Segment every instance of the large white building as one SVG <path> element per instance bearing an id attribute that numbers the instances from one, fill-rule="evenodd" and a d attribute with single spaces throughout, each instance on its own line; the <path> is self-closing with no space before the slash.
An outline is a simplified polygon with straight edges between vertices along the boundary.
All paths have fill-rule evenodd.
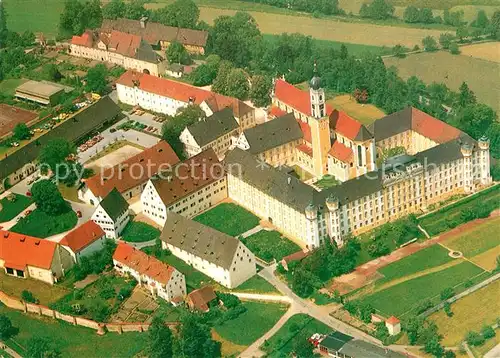
<path id="1" fill-rule="evenodd" d="M 129 214 L 129 205 L 115 187 L 99 204 L 93 214 L 91 220 L 101 227 L 105 233 L 107 238 L 114 239 L 118 239 L 130 219 Z"/>
<path id="2" fill-rule="evenodd" d="M 145 41 L 139 36 L 124 32 L 113 30 L 109 32 L 94 32 L 88 29 L 80 36 L 73 36 L 70 47 L 70 55 L 77 57 L 81 57 L 111 63 L 129 69 L 157 76 L 165 75 L 166 65 L 166 61 L 154 51 L 151 45 Z"/>
<path id="3" fill-rule="evenodd" d="M 167 216 L 166 222 L 160 237 L 163 249 L 169 249 L 174 255 L 220 284 L 228 288 L 235 288 L 256 274 L 255 256 L 240 240 L 177 214 L 171 211 Z"/>
<path id="4" fill-rule="evenodd" d="M 190 218 L 227 198 L 227 192 L 226 177 L 223 166 L 219 161 L 213 149 L 209 149 L 175 166 L 171 173 L 163 173 L 162 177 L 156 176 L 149 180 L 141 196 L 141 201 L 144 215 L 148 217 L 163 227 L 170 211 Z"/>
<path id="5" fill-rule="evenodd" d="M 242 130 L 251 127 L 255 126 L 255 109 L 238 99 L 221 95 L 184 83 L 132 71 L 127 71 L 116 81 L 117 93 L 119 101 L 133 106 L 137 105 L 144 109 L 173 116 L 179 109 L 184 108 L 191 104 L 199 105 L 208 117 L 209 116 L 227 107 L 232 109 L 234 117 Z"/>
<path id="6" fill-rule="evenodd" d="M 122 275 L 129 275 L 136 279 L 140 285 L 146 288 L 155 297 L 157 296 L 169 302 L 173 301 L 176 298 L 182 298 L 187 294 L 186 287 L 185 276 L 172 266 L 165 264 L 154 257 L 150 256 L 128 244 L 120 242 L 117 247 L 113 255 L 113 264 L 115 269 Z"/>

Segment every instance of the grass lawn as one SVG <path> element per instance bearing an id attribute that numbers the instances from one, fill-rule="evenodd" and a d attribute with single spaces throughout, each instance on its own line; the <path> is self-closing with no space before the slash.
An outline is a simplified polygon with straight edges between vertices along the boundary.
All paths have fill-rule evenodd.
<path id="1" fill-rule="evenodd" d="M 223 203 L 199 215 L 192 220 L 196 221 L 232 236 L 237 236 L 253 228 L 259 224 L 260 220 L 259 218 L 243 208 L 233 203 Z"/>
<path id="2" fill-rule="evenodd" d="M 26 290 L 32 292 L 34 296 L 38 299 L 40 304 L 46 305 L 59 299 L 70 292 L 68 289 L 59 285 L 50 285 L 40 281 L 31 279 L 21 279 L 6 275 L 3 270 L 0 273 L 0 290 L 9 295 L 20 298 L 22 291 Z"/>
<path id="3" fill-rule="evenodd" d="M 420 224 L 432 237 L 448 230 L 447 221 L 458 220 L 460 219 L 461 211 L 468 208 L 472 208 L 479 203 L 486 205 L 496 206 L 496 208 L 500 207 L 500 184 L 493 187 L 468 197 L 454 204 L 448 206 L 421 218 L 419 221 Z"/>
<path id="4" fill-rule="evenodd" d="M 301 250 L 299 246 L 286 238 L 276 231 L 270 231 L 262 230 L 246 238 L 242 238 L 241 241 L 257 256 L 263 260 L 269 262 L 275 259 L 279 261 L 285 256 L 289 255 Z"/>
<path id="5" fill-rule="evenodd" d="M 436 244 L 415 253 L 400 260 L 390 264 L 377 271 L 385 277 L 382 279 L 377 281 L 377 284 L 385 283 L 399 278 L 442 265 L 454 260 L 448 256 L 448 250 L 439 245 Z"/>
<path id="6" fill-rule="evenodd" d="M 238 292 L 259 293 L 266 294 L 280 294 L 278 290 L 272 285 L 259 275 L 255 275 L 249 279 L 245 282 L 232 290 Z"/>
<path id="7" fill-rule="evenodd" d="M 6 222 L 11 220 L 26 209 L 32 202 L 31 198 L 21 195 L 15 194 L 15 201 L 10 201 L 6 198 L 0 199 L 0 222 Z"/>
<path id="8" fill-rule="evenodd" d="M 429 317 L 438 325 L 439 333 L 444 336 L 442 343 L 445 346 L 454 346 L 464 339 L 467 332 L 472 330 L 479 331 L 485 324 L 489 325 L 493 324 L 500 315 L 500 302 L 497 297 L 500 291 L 500 281 L 497 280 L 489 285 L 459 300 L 451 305 L 451 309 L 453 313 L 453 317 L 447 317 L 443 310 L 434 313 Z"/>
<path id="9" fill-rule="evenodd" d="M 145 242 L 157 239 L 161 233 L 158 229 L 148 224 L 141 222 L 136 222 L 130 221 L 126 226 L 122 234 L 122 240 L 129 242 Z"/>
<path id="10" fill-rule="evenodd" d="M 18 233 L 40 238 L 44 238 L 65 232 L 75 227 L 78 221 L 77 215 L 74 211 L 70 210 L 58 216 L 50 216 L 40 210 L 36 209 L 29 215 L 19 221 L 16 225 L 11 228 L 11 231 Z"/>
<path id="11" fill-rule="evenodd" d="M 319 188 L 323 190 L 331 187 L 339 185 L 341 183 L 332 175 L 327 175 L 329 174 L 325 175 L 321 178 L 321 179 L 314 183 L 314 185 L 318 186 Z"/>
<path id="12" fill-rule="evenodd" d="M 2 81 L 0 81 L 0 93 L 11 96 L 14 96 L 16 88 L 27 81 L 26 79 L 6 79 Z"/>
<path id="13" fill-rule="evenodd" d="M 365 125 L 368 125 L 372 123 L 376 120 L 381 118 L 385 116 L 385 112 L 384 112 L 375 106 L 371 104 L 361 104 L 352 98 L 350 94 L 340 95 L 326 101 L 335 108 L 344 112 L 351 116 Z"/>
<path id="14" fill-rule="evenodd" d="M 256 302 L 242 302 L 243 306 L 246 307 L 247 311 L 239 315 L 236 319 L 227 321 L 220 325 L 214 327 L 217 333 L 224 339 L 239 345 L 249 345 L 259 338 L 275 325 L 280 318 L 288 309 L 288 305 Z"/>
<path id="15" fill-rule="evenodd" d="M 30 338 L 35 337 L 46 337 L 51 341 L 54 348 L 60 351 L 62 357 L 115 357 L 120 358 L 129 357 L 133 357 L 137 355 L 147 347 L 147 334 L 136 332 L 120 334 L 114 333 L 108 333 L 103 336 L 98 336 L 94 330 L 72 325 L 59 321 L 45 317 L 24 314 L 16 311 L 10 310 L 5 307 L 0 307 L 0 313 L 6 315 L 12 322 L 13 326 L 19 329 L 19 333 L 14 337 L 5 342 L 13 349 L 24 355 L 25 353 L 25 348 Z"/>
<path id="16" fill-rule="evenodd" d="M 309 338 L 314 333 L 326 334 L 332 332 L 331 328 L 321 322 L 306 314 L 296 314 L 289 319 L 278 331 L 278 332 L 271 337 L 261 348 L 263 350 L 271 354 L 267 357 L 280 357 L 289 356 L 292 352 L 294 340 L 297 336 L 301 339 Z"/>
<path id="17" fill-rule="evenodd" d="M 500 226 L 500 217 L 491 219 L 487 222 L 470 230 L 466 231 L 463 235 L 451 238 L 443 242 L 444 246 L 448 247 L 454 250 L 462 252 L 466 257 L 470 258 L 483 253 L 498 246 L 500 242 L 498 235 L 498 230 Z"/>
<path id="18" fill-rule="evenodd" d="M 473 277 L 480 274 L 484 271 L 470 262 L 465 261 L 459 264 L 440 271 L 406 281 L 362 298 L 362 301 L 371 305 L 385 315 L 391 315 L 400 316 L 413 308 L 424 300 L 438 296 L 443 289 L 456 286 Z"/>

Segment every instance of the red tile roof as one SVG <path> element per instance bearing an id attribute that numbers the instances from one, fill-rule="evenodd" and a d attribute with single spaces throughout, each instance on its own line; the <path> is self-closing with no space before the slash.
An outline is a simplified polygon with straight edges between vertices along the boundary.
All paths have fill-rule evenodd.
<path id="1" fill-rule="evenodd" d="M 67 234 L 63 238 L 59 243 L 62 245 L 67 246 L 75 253 L 79 252 L 92 243 L 102 238 L 105 234 L 101 227 L 91 220 L 90 220 L 85 223 Z"/>
<path id="2" fill-rule="evenodd" d="M 108 44 L 108 48 L 113 51 L 128 57 L 135 57 L 138 48 L 139 48 L 141 41 L 141 37 L 139 36 L 113 30 L 109 37 Z"/>
<path id="3" fill-rule="evenodd" d="M 138 88 L 146 92 L 153 93 L 161 96 L 171 98 L 183 102 L 188 103 L 191 101 L 199 105 L 205 100 L 212 96 L 211 92 L 183 83 L 150 75 L 131 71 L 126 71 L 115 83 L 130 87 L 134 87 L 134 83 L 136 83 Z"/>
<path id="4" fill-rule="evenodd" d="M 353 154 L 352 149 L 346 146 L 342 143 L 338 141 L 335 141 L 330 150 L 329 153 L 331 155 L 335 158 L 343 162 L 351 162 L 352 160 Z"/>
<path id="5" fill-rule="evenodd" d="M 90 178 L 85 180 L 87 187 L 98 197 L 105 197 L 115 186 L 120 194 L 145 182 L 160 169 L 167 170 L 179 162 L 179 159 L 169 144 L 165 141 L 161 141 L 153 147 L 147 149 L 142 152 L 111 168 L 104 170 Z"/>
<path id="6" fill-rule="evenodd" d="M 285 115 L 287 112 L 283 110 L 276 106 L 273 106 L 270 111 L 269 114 L 270 116 L 279 117 Z"/>
<path id="7" fill-rule="evenodd" d="M 297 120 L 303 133 L 304 137 L 303 137 L 306 142 L 311 143 L 312 143 L 311 129 L 308 123 L 304 122 L 299 119 Z"/>
<path id="8" fill-rule="evenodd" d="M 93 45 L 93 35 L 91 31 L 87 30 L 80 36 L 73 36 L 72 39 L 71 44 L 76 45 L 88 47 L 92 47 Z"/>
<path id="9" fill-rule="evenodd" d="M 335 110 L 330 114 L 330 128 L 334 131 L 352 140 L 355 140 L 362 126 L 362 124 L 348 115 L 344 112 Z"/>
<path id="10" fill-rule="evenodd" d="M 275 88 L 274 92 L 277 99 L 298 111 L 307 115 L 311 117 L 311 108 L 310 95 L 308 91 L 304 91 L 283 80 L 277 80 L 275 83 Z M 326 112 L 328 116 L 333 110 L 331 106 L 327 104 L 326 107 Z"/>
<path id="11" fill-rule="evenodd" d="M 150 256 L 139 250 L 125 243 L 120 242 L 117 247 L 113 255 L 113 260 L 114 260 L 136 271 L 141 274 L 149 277 L 154 280 L 163 284 L 167 284 L 169 281 L 175 269 L 175 268 L 160 261 L 154 257 Z"/>
<path id="12" fill-rule="evenodd" d="M 423 136 L 432 140 L 438 143 L 444 143 L 457 138 L 460 136 L 461 132 L 460 130 L 421 111 L 415 108 L 412 108 L 412 129 Z"/>
<path id="13" fill-rule="evenodd" d="M 301 144 L 296 147 L 297 150 L 301 151 L 306 154 L 312 157 L 313 153 L 313 149 L 307 145 L 305 144 Z"/>
<path id="14" fill-rule="evenodd" d="M 232 108 L 234 117 L 240 118 L 246 115 L 255 109 L 253 108 L 242 101 L 236 98 L 230 97 L 215 93 L 209 91 L 210 95 L 206 100 L 205 98 L 205 102 L 210 108 L 214 113 L 228 107 Z"/>
<path id="15" fill-rule="evenodd" d="M 25 270 L 26 266 L 31 266 L 43 269 L 50 269 L 51 267 L 57 245 L 54 241 L 45 240 L 16 233 L 2 230 L 0 230 L 0 259 L 5 261 L 4 266 L 22 270 Z"/>
<path id="16" fill-rule="evenodd" d="M 400 320 L 394 316 L 389 317 L 386 321 L 388 323 L 392 325 L 394 325 L 400 323 Z"/>
<path id="17" fill-rule="evenodd" d="M 215 292 L 211 286 L 206 286 L 199 289 L 192 291 L 188 296 L 188 300 L 190 300 L 194 308 L 195 308 L 201 311 L 205 311 L 209 310 L 208 304 L 212 301 L 217 299 Z"/>

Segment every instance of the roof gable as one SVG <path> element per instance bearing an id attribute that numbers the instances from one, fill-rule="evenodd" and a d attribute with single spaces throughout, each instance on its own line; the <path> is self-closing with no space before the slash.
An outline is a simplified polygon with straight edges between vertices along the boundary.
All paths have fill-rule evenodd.
<path id="1" fill-rule="evenodd" d="M 275 80 L 274 95 L 277 99 L 298 111 L 311 117 L 311 104 L 310 95 L 308 91 L 304 91 L 285 81 L 280 79 Z M 334 109 L 328 104 L 326 104 L 326 112 L 328 116 Z"/>
<path id="2" fill-rule="evenodd" d="M 220 137 L 231 132 L 239 127 L 239 126 L 233 115 L 231 108 L 226 108 L 214 113 L 210 116 L 187 127 L 189 131 L 200 147 L 210 143 Z"/>
<path id="3" fill-rule="evenodd" d="M 102 238 L 105 234 L 101 227 L 94 222 L 90 220 L 73 230 L 64 236 L 62 240 L 59 242 L 61 245 L 69 247 L 72 251 L 76 253 L 82 250 L 94 242 Z"/>
<path id="4" fill-rule="evenodd" d="M 342 143 L 338 141 L 335 141 L 332 146 L 329 152 L 330 155 L 339 160 L 343 162 L 351 162 L 353 158 L 353 153 L 352 149 L 346 146 Z"/>
<path id="5" fill-rule="evenodd" d="M 365 126 L 342 111 L 334 110 L 330 116 L 330 128 L 337 133 L 353 141 L 357 141 L 361 142 L 373 138 L 373 135 L 367 130 Z"/>
<path id="6" fill-rule="evenodd" d="M 116 220 L 126 212 L 128 211 L 129 205 L 123 197 L 116 188 L 113 188 L 104 199 L 100 202 L 99 206 L 107 213 L 112 220 L 116 222 Z"/>
<path id="7" fill-rule="evenodd" d="M 0 259 L 5 260 L 5 266 L 14 268 L 24 270 L 26 266 L 32 266 L 44 269 L 51 269 L 53 259 L 57 245 L 55 242 L 8 231 L 0 230 Z"/>

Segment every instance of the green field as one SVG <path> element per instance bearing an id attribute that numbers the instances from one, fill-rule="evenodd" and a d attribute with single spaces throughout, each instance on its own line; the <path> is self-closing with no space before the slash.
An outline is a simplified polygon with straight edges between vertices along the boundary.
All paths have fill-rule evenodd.
<path id="1" fill-rule="evenodd" d="M 470 262 L 464 261 L 464 262 L 446 269 L 423 276 L 408 280 L 370 295 L 363 297 L 362 301 L 373 306 L 376 309 L 385 315 L 391 315 L 400 316 L 404 314 L 426 299 L 430 299 L 440 294 L 443 289 L 456 286 L 473 277 L 480 274 L 484 271 Z"/>
<path id="2" fill-rule="evenodd" d="M 255 293 L 268 294 L 280 294 L 278 290 L 266 280 L 258 275 L 255 275 L 236 288 L 232 291 L 241 292 Z"/>
<path id="3" fill-rule="evenodd" d="M 262 230 L 254 234 L 241 240 L 255 255 L 265 261 L 269 262 L 274 259 L 280 261 L 283 257 L 294 253 L 301 250 L 299 246 L 276 231 L 270 231 Z"/>
<path id="4" fill-rule="evenodd" d="M 11 231 L 39 238 L 44 238 L 65 232 L 75 227 L 78 221 L 77 215 L 74 211 L 70 210 L 58 216 L 51 216 L 37 209 L 26 217 L 20 220 L 16 225 L 11 228 Z"/>
<path id="5" fill-rule="evenodd" d="M 76 358 L 85 357 L 115 357 L 119 358 L 132 357 L 137 355 L 147 347 L 147 335 L 143 333 L 126 333 L 122 334 L 108 333 L 104 336 L 100 336 L 96 334 L 95 330 L 74 326 L 63 322 L 48 318 L 24 314 L 16 311 L 10 310 L 5 307 L 0 307 L 0 314 L 5 314 L 12 322 L 13 326 L 19 329 L 19 333 L 15 336 L 5 342 L 12 348 L 24 356 L 26 345 L 30 338 L 35 337 L 45 337 L 51 341 L 54 348 L 60 351 L 62 357 L 72 357 Z"/>
<path id="6" fill-rule="evenodd" d="M 384 275 L 384 278 L 376 281 L 376 284 L 380 284 L 422 271 L 445 264 L 453 260 L 448 254 L 448 250 L 439 245 L 436 244 L 415 253 L 400 260 L 390 264 L 378 270 L 380 274 Z"/>
<path id="7" fill-rule="evenodd" d="M 148 224 L 141 222 L 136 222 L 130 221 L 126 226 L 122 234 L 122 240 L 129 242 L 145 242 L 157 239 L 161 233 L 158 229 Z"/>
<path id="8" fill-rule="evenodd" d="M 447 223 L 448 222 L 460 219 L 461 211 L 463 210 L 472 208 L 480 203 L 481 205 L 496 208 L 500 208 L 500 184 L 493 187 L 468 197 L 454 204 L 452 204 L 444 208 L 418 219 L 420 224 L 432 237 L 450 229 Z"/>
<path id="9" fill-rule="evenodd" d="M 243 208 L 233 203 L 223 203 L 197 216 L 193 220 L 232 236 L 237 236 L 253 228 L 259 224 L 260 220 L 259 218 Z"/>
<path id="10" fill-rule="evenodd" d="M 43 32 L 46 36 L 55 37 L 57 34 L 57 30 L 60 14 L 62 12 L 64 5 L 64 0 L 3 0 L 7 14 L 7 25 L 9 29 L 18 32 L 22 32 L 28 30 L 35 32 Z"/>
<path id="11" fill-rule="evenodd" d="M 293 352 L 293 345 L 295 338 L 304 339 L 308 338 L 315 333 L 326 334 L 330 333 L 333 330 L 328 326 L 306 314 L 296 314 L 289 319 L 267 342 L 267 344 L 262 345 L 261 349 L 269 353 L 268 358 L 274 358 L 288 356 Z"/>
<path id="12" fill-rule="evenodd" d="M 16 88 L 28 80 L 22 79 L 6 79 L 1 81 L 0 82 L 0 93 L 10 96 L 14 96 Z"/>
<path id="13" fill-rule="evenodd" d="M 6 198 L 0 199 L 0 223 L 10 221 L 26 209 L 32 202 L 31 198 L 21 195 L 15 194 L 15 200 L 11 202 Z"/>
<path id="14" fill-rule="evenodd" d="M 243 302 L 242 305 L 247 308 L 247 311 L 241 314 L 235 319 L 227 321 L 220 325 L 214 327 L 217 333 L 224 339 L 239 345 L 249 345 L 259 338 L 275 325 L 280 318 L 287 310 L 288 306 L 281 304 L 277 304 L 254 302 Z"/>

